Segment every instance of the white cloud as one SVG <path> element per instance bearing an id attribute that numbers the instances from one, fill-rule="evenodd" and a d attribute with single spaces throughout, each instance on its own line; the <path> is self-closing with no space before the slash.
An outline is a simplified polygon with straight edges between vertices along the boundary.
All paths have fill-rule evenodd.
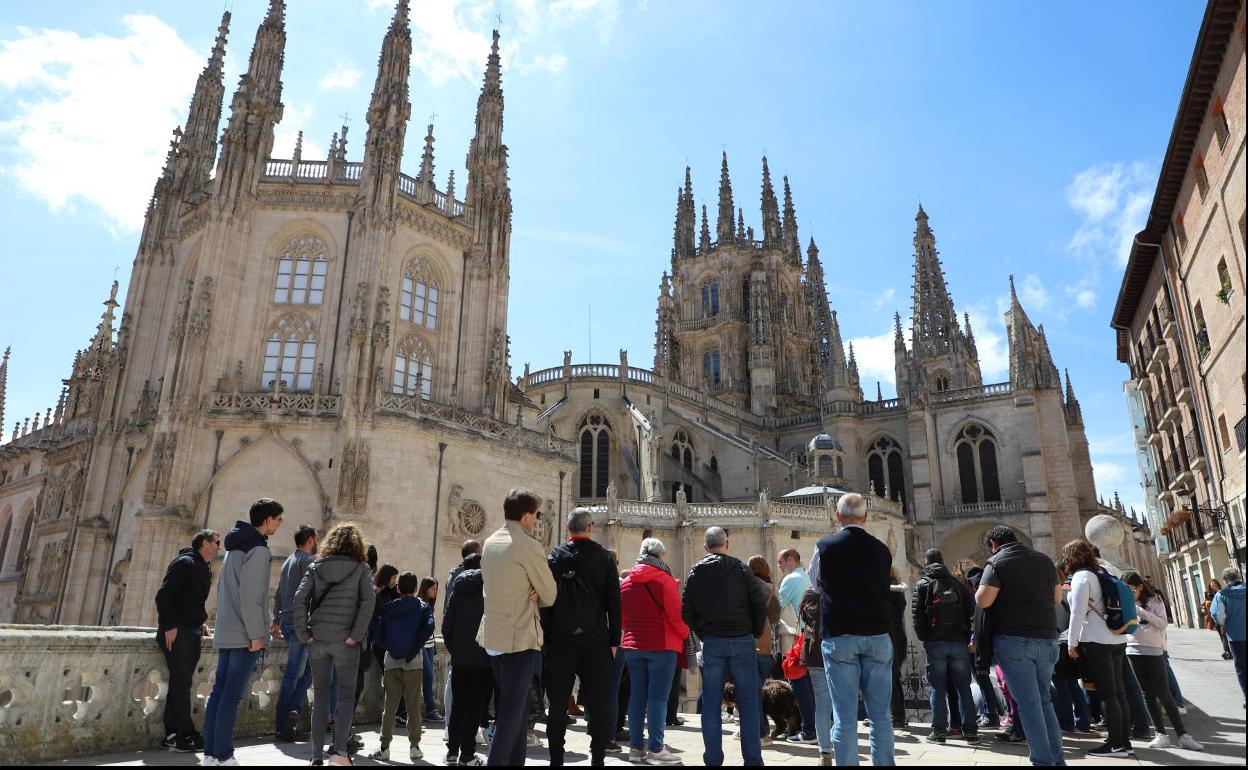
<path id="1" fill-rule="evenodd" d="M 887 288 L 870 299 L 870 304 L 874 309 L 878 310 L 893 306 L 896 293 L 895 288 Z"/>
<path id="2" fill-rule="evenodd" d="M 353 89 L 359 82 L 363 72 L 340 62 L 320 80 L 321 89 Z"/>
<path id="3" fill-rule="evenodd" d="M 190 90 L 207 57 L 191 48 L 169 25 L 151 15 L 124 16 L 125 36 L 96 35 L 85 37 L 68 30 L 18 28 L 16 38 L 0 41 L 0 87 L 9 115 L 0 125 L 0 172 L 57 212 L 81 202 L 99 209 L 116 231 L 135 231 L 142 225 L 146 202 L 162 166 L 172 129 L 185 119 Z"/>
<path id="4" fill-rule="evenodd" d="M 1128 164 L 1115 163 L 1088 168 L 1076 175 L 1066 189 L 1067 201 L 1071 208 L 1083 216 L 1083 221 L 1068 244 L 1068 249 L 1075 254 L 1100 259 L 1112 252 L 1119 267 L 1125 265 L 1135 233 L 1142 228 L 1152 198 L 1154 173 L 1148 164 L 1138 161 Z"/>
<path id="5" fill-rule="evenodd" d="M 1127 467 L 1121 464 L 1110 461 L 1100 460 L 1093 458 L 1093 469 L 1097 484 L 1098 492 L 1111 495 L 1114 490 L 1119 490 L 1125 484 L 1129 482 L 1129 472 Z"/>
<path id="6" fill-rule="evenodd" d="M 1028 273 L 1024 275 L 1018 285 L 1017 290 L 1025 308 L 1039 310 L 1046 309 L 1050 301 L 1050 294 L 1037 275 Z"/>
<path id="7" fill-rule="evenodd" d="M 986 384 L 1003 381 L 1009 378 L 1009 353 L 1002 310 L 992 315 L 982 304 L 969 307 L 967 311 L 970 317 L 980 364 L 982 378 Z"/>
<path id="8" fill-rule="evenodd" d="M 882 383 L 885 395 L 889 396 L 890 389 L 895 395 L 896 389 L 894 342 L 894 332 L 890 329 L 878 335 L 852 338 L 849 342 L 853 345 L 861 381 L 864 385 L 864 395 L 868 398 L 872 397 L 870 382 L 877 381 Z"/>
<path id="9" fill-rule="evenodd" d="M 1096 305 L 1097 295 L 1095 291 L 1085 286 L 1073 286 L 1065 288 L 1067 293 L 1079 308 L 1090 309 Z"/>
<path id="10" fill-rule="evenodd" d="M 559 47 L 563 36 L 583 37 L 588 29 L 596 31 L 600 41 L 608 40 L 620 15 L 619 0 L 556 0 L 550 3 L 526 0 L 413 0 L 410 14 L 413 40 L 412 64 L 435 84 L 458 78 L 473 82 L 480 80 L 491 41 L 490 30 L 499 25 L 495 14 L 502 16 L 501 45 L 509 70 L 522 74 L 535 71 L 558 74 L 568 66 L 568 57 Z M 389 11 L 395 4 L 389 0 L 366 0 L 367 7 L 374 12 Z"/>
<path id="11" fill-rule="evenodd" d="M 314 110 L 309 106 L 302 106 L 287 104 L 284 109 L 282 122 L 275 128 L 272 156 L 276 158 L 291 158 L 300 129 L 309 124 Z M 324 146 L 304 135 L 301 158 L 308 160 L 318 160 L 327 158 L 327 152 Z"/>

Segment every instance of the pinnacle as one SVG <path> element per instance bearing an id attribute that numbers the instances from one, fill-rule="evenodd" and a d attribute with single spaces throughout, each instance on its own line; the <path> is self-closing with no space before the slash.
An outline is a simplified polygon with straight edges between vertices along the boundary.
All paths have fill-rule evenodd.
<path id="1" fill-rule="evenodd" d="M 409 0 L 399 0 L 396 4 L 394 15 L 389 30 L 393 32 L 401 30 L 407 31 L 409 27 Z"/>
<path id="2" fill-rule="evenodd" d="M 215 73 L 222 72 L 226 44 L 232 15 L 228 10 L 223 12 L 222 18 L 206 70 Z"/>

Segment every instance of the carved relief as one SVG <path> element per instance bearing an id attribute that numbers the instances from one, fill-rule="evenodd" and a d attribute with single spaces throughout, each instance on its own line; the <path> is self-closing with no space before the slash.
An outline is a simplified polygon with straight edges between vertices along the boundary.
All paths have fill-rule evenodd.
<path id="1" fill-rule="evenodd" d="M 105 625 L 114 626 L 119 625 L 123 608 L 128 581 L 128 571 L 132 556 L 132 549 L 128 548 L 124 556 L 115 566 L 110 577 L 110 584 L 112 585 L 113 595 L 109 605 Z"/>
<path id="2" fill-rule="evenodd" d="M 364 440 L 348 441 L 344 447 L 338 485 L 338 506 L 343 509 L 360 510 L 367 505 L 369 477 L 369 448 Z"/>
<path id="3" fill-rule="evenodd" d="M 203 286 L 198 296 L 197 307 L 190 317 L 189 330 L 194 336 L 203 336 L 210 327 L 212 313 L 213 293 L 213 279 L 206 276 L 203 280 Z"/>
<path id="4" fill-rule="evenodd" d="M 144 497 L 144 504 L 148 506 L 164 506 L 167 496 L 169 480 L 176 444 L 176 434 L 159 434 L 154 440 L 151 461 L 148 472 L 147 481 Z"/>
<path id="5" fill-rule="evenodd" d="M 46 543 L 43 548 L 37 578 L 37 586 L 26 585 L 26 591 L 40 595 L 56 590 L 59 575 L 67 552 L 67 540 L 63 538 L 54 542 Z"/>
<path id="6" fill-rule="evenodd" d="M 354 341 L 360 339 L 365 335 L 367 326 L 366 309 L 368 289 L 368 283 L 361 281 L 357 285 L 354 297 L 352 301 L 352 313 L 349 328 L 349 338 Z"/>
<path id="7" fill-rule="evenodd" d="M 379 289 L 375 307 L 375 314 L 372 339 L 375 346 L 381 349 L 385 348 L 388 344 L 390 333 L 389 308 L 389 288 L 384 286 Z"/>
<path id="8" fill-rule="evenodd" d="M 176 305 L 179 309 L 173 325 L 170 330 L 170 340 L 174 340 L 181 339 L 185 332 L 191 302 L 194 283 L 192 280 L 185 281 L 183 292 Z"/>
<path id="9" fill-rule="evenodd" d="M 462 485 L 452 485 L 450 493 L 448 508 L 450 512 L 450 521 L 448 538 L 460 540 L 469 539 L 479 539 L 484 533 L 488 524 L 488 514 L 482 505 L 475 500 L 462 498 L 463 489 Z"/>

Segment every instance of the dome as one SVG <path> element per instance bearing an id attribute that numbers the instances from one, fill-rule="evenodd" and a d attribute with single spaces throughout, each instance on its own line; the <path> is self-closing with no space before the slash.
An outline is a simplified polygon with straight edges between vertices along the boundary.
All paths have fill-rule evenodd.
<path id="1" fill-rule="evenodd" d="M 808 444 L 807 451 L 830 450 L 843 452 L 844 448 L 837 439 L 827 433 L 821 433 L 813 438 Z"/>

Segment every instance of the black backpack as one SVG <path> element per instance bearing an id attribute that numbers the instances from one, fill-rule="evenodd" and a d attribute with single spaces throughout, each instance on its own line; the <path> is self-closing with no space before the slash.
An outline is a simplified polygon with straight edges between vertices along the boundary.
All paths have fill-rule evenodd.
<path id="1" fill-rule="evenodd" d="M 935 578 L 930 582 L 926 613 L 928 629 L 936 634 L 943 634 L 963 627 L 965 623 L 965 608 L 962 594 L 955 582 L 956 578 Z"/>
<path id="2" fill-rule="evenodd" d="M 546 631 L 547 635 L 575 641 L 586 639 L 606 627 L 605 612 L 598 597 L 592 590 L 575 556 L 558 548 L 548 559 L 556 582 L 558 591 L 556 600 L 549 613 Z"/>

